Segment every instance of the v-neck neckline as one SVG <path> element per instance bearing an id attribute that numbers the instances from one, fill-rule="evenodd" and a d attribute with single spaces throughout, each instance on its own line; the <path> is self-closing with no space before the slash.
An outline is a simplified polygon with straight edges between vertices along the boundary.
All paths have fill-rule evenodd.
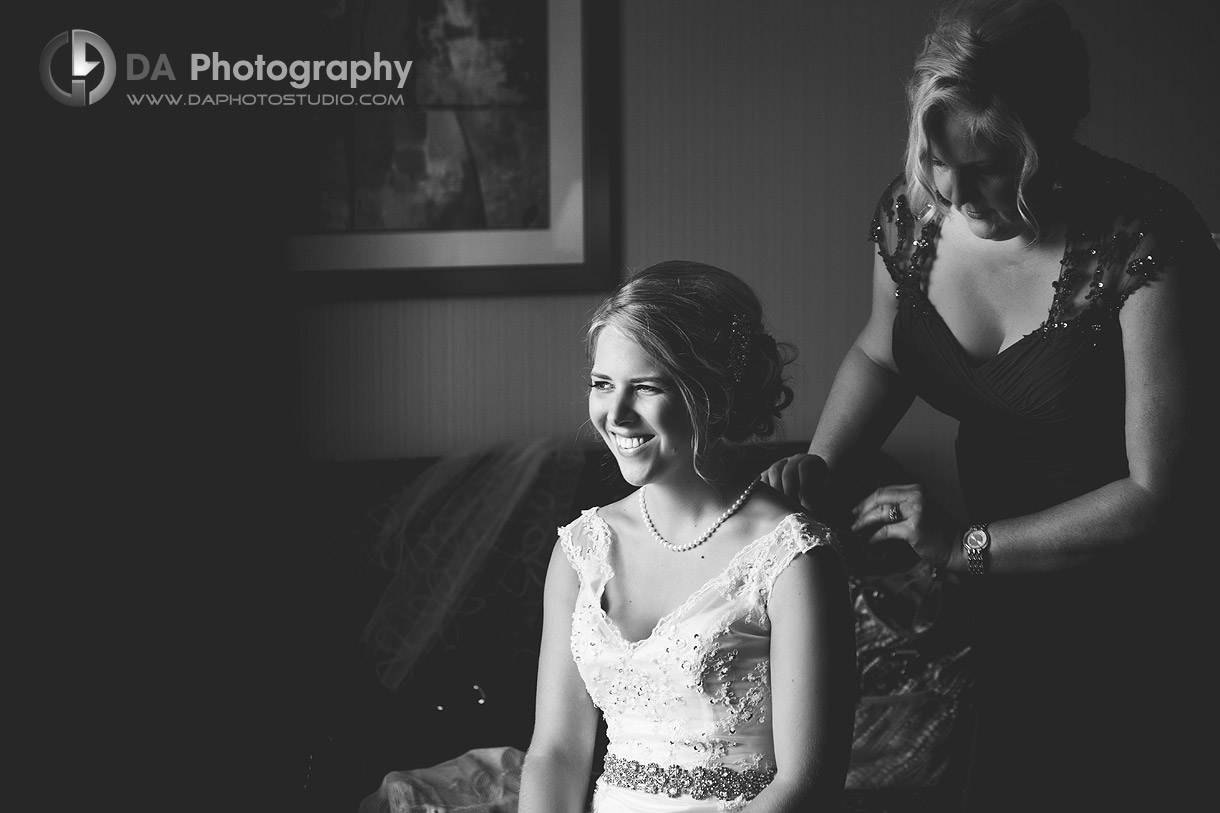
<path id="1" fill-rule="evenodd" d="M 596 597 L 596 607 L 607 626 L 630 652 L 634 652 L 649 642 L 655 640 L 664 628 L 671 625 L 677 617 L 734 569 L 745 556 L 763 543 L 773 538 L 785 527 L 796 520 L 798 514 L 794 512 L 784 516 L 772 530 L 755 539 L 738 550 L 724 567 L 692 592 L 678 605 L 658 618 L 648 635 L 635 641 L 628 640 L 618 625 L 610 616 L 603 605 L 606 585 L 615 574 L 608 561 L 610 546 L 616 536 L 608 523 L 599 513 L 595 512 L 591 515 L 599 522 L 601 533 L 605 534 L 606 544 L 599 546 L 599 553 L 609 575 L 601 585 Z"/>
<path id="2" fill-rule="evenodd" d="M 1070 224 L 1064 224 L 1064 243 L 1060 258 L 1060 273 L 1051 284 L 1053 295 L 1042 321 L 1030 331 L 986 358 L 979 359 L 969 352 L 944 319 L 939 310 L 929 297 L 927 291 L 927 279 L 932 272 L 931 266 L 925 270 L 922 266 L 913 270 L 915 274 L 913 286 L 927 311 L 934 315 L 945 332 L 951 338 L 955 348 L 971 369 L 978 370 L 991 365 L 999 359 L 1045 331 L 1067 295 L 1063 285 L 1063 272 L 1068 266 L 1072 253 L 1072 244 Z M 935 263 L 935 250 L 940 242 L 944 217 L 938 215 L 930 225 L 934 226 L 924 239 L 928 240 L 932 262 Z"/>

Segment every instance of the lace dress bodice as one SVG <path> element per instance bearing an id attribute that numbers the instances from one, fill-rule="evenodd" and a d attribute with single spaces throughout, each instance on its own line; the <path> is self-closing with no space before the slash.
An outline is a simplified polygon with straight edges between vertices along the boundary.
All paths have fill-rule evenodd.
<path id="1" fill-rule="evenodd" d="M 608 735 L 607 768 L 627 772 L 660 796 L 709 795 L 717 789 L 716 769 L 729 768 L 748 783 L 760 783 L 749 796 L 765 785 L 775 771 L 771 713 L 769 597 L 778 576 L 797 555 L 833 540 L 830 530 L 795 513 L 785 517 L 772 531 L 740 549 L 726 568 L 658 622 L 649 637 L 629 643 L 601 607 L 605 586 L 614 575 L 609 556 L 614 539 L 610 527 L 593 507 L 560 531 L 560 542 L 581 583 L 572 623 L 571 650 L 591 698 L 605 716 Z M 676 788 L 674 778 L 693 774 L 707 777 L 708 788 Z M 720 800 L 719 809 L 736 809 L 731 800 Z"/>

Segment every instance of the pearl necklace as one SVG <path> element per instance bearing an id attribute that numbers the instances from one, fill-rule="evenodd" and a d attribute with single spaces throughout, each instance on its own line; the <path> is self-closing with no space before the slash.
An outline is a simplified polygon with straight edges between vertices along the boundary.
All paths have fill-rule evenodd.
<path id="1" fill-rule="evenodd" d="M 705 532 L 692 542 L 685 545 L 675 545 L 666 540 L 658 531 L 649 515 L 645 500 L 645 493 L 646 487 L 641 488 L 639 500 L 641 513 L 653 537 L 660 545 L 674 552 L 683 552 L 688 551 L 704 543 L 719 527 L 725 521 L 740 509 L 759 481 L 757 479 L 750 482 L 743 493 L 736 500 Z"/>

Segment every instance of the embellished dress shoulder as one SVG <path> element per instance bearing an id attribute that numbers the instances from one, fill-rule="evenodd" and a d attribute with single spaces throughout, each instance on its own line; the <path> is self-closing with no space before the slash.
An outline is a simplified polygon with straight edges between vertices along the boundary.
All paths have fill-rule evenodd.
<path id="1" fill-rule="evenodd" d="M 958 480 L 970 521 L 991 522 L 1041 512 L 1128 476 L 1125 350 L 1120 316 L 1131 300 L 1174 275 L 1190 304 L 1198 312 L 1213 300 L 1217 250 L 1200 218 L 1184 196 L 1155 176 L 1077 146 L 1063 165 L 1060 208 L 1065 213 L 1065 238 L 1057 275 L 1044 295 L 1048 305 L 1043 323 L 993 356 L 980 360 L 966 353 L 926 295 L 929 278 L 936 275 L 941 221 L 932 212 L 913 212 L 901 177 L 881 194 L 869 235 L 895 284 L 892 353 L 900 375 L 927 404 L 956 419 Z M 1132 700 L 1148 694 L 1166 660 L 1132 652 L 1152 652 L 1168 628 L 1149 623 L 1148 560 L 1132 548 L 1066 570 L 1024 575 L 992 575 L 962 584 L 974 635 L 977 717 L 970 768 L 970 810 L 1101 809 L 1098 791 L 1114 787 L 1113 777 L 1144 770 L 1125 745 L 1157 728 Z"/>
<path id="2" fill-rule="evenodd" d="M 941 219 L 930 211 L 912 212 L 905 180 L 900 175 L 886 187 L 876 207 L 869 234 L 893 281 L 899 304 L 893 331 L 893 352 L 898 369 L 917 393 L 932 406 L 959 421 L 958 462 L 965 501 L 974 518 L 990 520 L 1027 513 L 1064 501 L 1126 475 L 1123 355 L 1119 314 L 1130 297 L 1169 274 L 1201 271 L 1198 259 L 1216 251 L 1198 214 L 1179 192 L 1155 176 L 1077 145 L 1062 175 L 1062 207 L 1069 214 L 1059 272 L 1047 294 L 1047 316 L 1037 328 L 990 359 L 981 362 L 967 355 L 926 296 L 929 275 L 935 274 Z"/>
<path id="3" fill-rule="evenodd" d="M 559 541 L 579 579 L 579 592 L 572 619 L 571 652 L 592 700 L 604 712 L 609 740 L 604 771 L 597 783 L 594 810 L 603 813 L 646 810 L 695 812 L 741 809 L 768 784 L 776 772 L 771 713 L 769 598 L 778 576 L 799 555 L 819 545 L 838 545 L 830 529 L 801 515 L 789 514 L 770 532 L 741 548 L 722 572 L 707 582 L 658 622 L 649 637 L 628 642 L 601 607 L 605 586 L 616 575 L 609 563 L 614 532 L 593 507 L 559 531 Z"/>

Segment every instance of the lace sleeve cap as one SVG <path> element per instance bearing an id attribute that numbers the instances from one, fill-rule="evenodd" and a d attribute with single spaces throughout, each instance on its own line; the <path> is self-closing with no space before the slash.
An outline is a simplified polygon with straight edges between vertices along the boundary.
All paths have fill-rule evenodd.
<path id="1" fill-rule="evenodd" d="M 799 556 L 815 548 L 830 547 L 841 557 L 841 550 L 836 535 L 830 527 L 801 514 L 792 514 L 785 518 L 777 530 L 776 538 L 762 568 L 758 571 L 759 581 L 756 586 L 763 606 L 764 618 L 767 612 L 766 608 L 780 574 Z"/>
<path id="2" fill-rule="evenodd" d="M 868 239 L 876 245 L 876 254 L 882 258 L 894 282 L 900 282 L 917 263 L 915 256 L 936 231 L 937 218 L 931 218 L 932 208 L 930 204 L 923 207 L 918 216 L 912 211 L 907 182 L 904 175 L 899 174 L 886 188 L 879 199 L 875 209 Z"/>
<path id="3" fill-rule="evenodd" d="M 779 529 L 774 550 L 776 554 L 769 559 L 769 571 L 765 575 L 768 596 L 778 576 L 798 556 L 818 547 L 826 546 L 832 548 L 841 558 L 842 554 L 839 542 L 834 532 L 830 527 L 803 515 L 793 514 L 784 520 Z"/>
<path id="4" fill-rule="evenodd" d="M 1104 287 L 1106 294 L 1118 297 L 1115 307 L 1138 289 L 1153 283 L 1168 273 L 1183 273 L 1191 279 L 1191 290 L 1210 288 L 1205 282 L 1220 273 L 1220 253 L 1209 230 L 1193 203 L 1175 186 L 1148 171 L 1081 147 L 1066 184 L 1069 205 L 1076 214 L 1071 228 L 1079 231 L 1077 250 L 1098 257 L 1098 274 L 1093 287 Z"/>
<path id="5" fill-rule="evenodd" d="M 794 554 L 804 553 L 816 547 L 825 545 L 831 547 L 838 555 L 842 553 L 839 541 L 834 531 L 827 525 L 803 515 L 797 515 L 793 525 L 793 531 L 790 537 L 790 545 Z"/>
<path id="6" fill-rule="evenodd" d="M 1208 280 L 1213 286 L 1220 269 L 1220 256 L 1216 242 L 1190 203 L 1174 188 L 1165 185 L 1157 189 L 1147 212 L 1115 229 L 1115 241 L 1125 237 L 1130 249 L 1119 266 L 1118 289 L 1125 297 L 1144 286 L 1153 283 L 1166 273 L 1180 273 L 1193 282 Z"/>
<path id="7" fill-rule="evenodd" d="M 582 543 L 585 537 L 583 526 L 588 522 L 588 514 L 596 509 L 589 509 L 567 525 L 558 528 L 558 540 L 569 562 L 578 573 L 581 571 L 581 563 L 587 555 L 583 551 L 584 546 Z"/>
<path id="8" fill-rule="evenodd" d="M 875 206 L 868 236 L 869 241 L 876 243 L 879 252 L 889 253 L 894 250 L 898 225 L 907 209 L 906 181 L 904 175 L 898 174 L 884 189 Z"/>
<path id="9" fill-rule="evenodd" d="M 578 574 L 587 575 L 590 568 L 605 567 L 605 551 L 609 544 L 605 523 L 597 513 L 598 508 L 594 507 L 582 511 L 581 515 L 567 525 L 558 528 L 558 539 L 570 564 Z"/>

